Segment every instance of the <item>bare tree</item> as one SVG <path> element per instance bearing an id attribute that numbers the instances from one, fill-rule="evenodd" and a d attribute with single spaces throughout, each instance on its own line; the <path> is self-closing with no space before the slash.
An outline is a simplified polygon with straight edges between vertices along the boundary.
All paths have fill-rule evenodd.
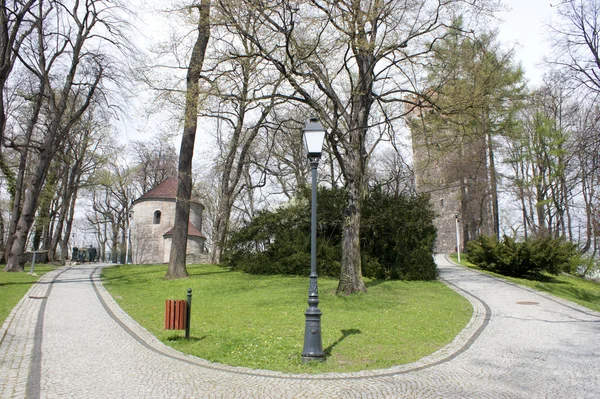
<path id="1" fill-rule="evenodd" d="M 32 96 L 36 105 L 42 100 L 40 118 L 32 118 L 26 129 L 36 130 L 35 142 L 24 144 L 35 149 L 35 157 L 28 167 L 32 171 L 30 180 L 23 191 L 24 197 L 10 246 L 5 270 L 12 271 L 23 270 L 23 257 L 27 237 L 37 208 L 39 196 L 53 159 L 75 125 L 93 102 L 99 102 L 107 98 L 100 96 L 103 82 L 117 76 L 110 73 L 113 68 L 109 54 L 103 52 L 108 45 L 118 50 L 122 49 L 121 43 L 127 43 L 127 39 L 122 35 L 122 26 L 117 26 L 118 17 L 115 4 L 100 0 L 93 0 L 83 3 L 79 2 L 39 1 L 35 14 L 31 12 L 35 33 L 27 38 L 27 52 L 20 51 L 18 58 L 22 66 L 39 84 L 39 90 Z"/>
<path id="2" fill-rule="evenodd" d="M 516 194 L 520 201 L 524 235 L 528 236 L 530 231 L 533 235 L 550 234 L 554 236 L 564 236 L 571 240 L 574 239 L 571 210 L 574 184 L 577 179 L 575 169 L 577 153 L 572 146 L 573 123 L 576 119 L 577 107 L 569 90 L 565 88 L 562 75 L 548 75 L 542 87 L 531 94 L 526 106 L 521 113 L 521 130 L 507 141 L 510 152 L 508 162 L 512 167 L 515 176 L 511 179 L 516 187 Z"/>
<path id="3" fill-rule="evenodd" d="M 311 116 L 304 110 L 290 108 L 288 103 L 288 107 L 277 111 L 274 122 L 274 128 L 272 134 L 265 137 L 260 146 L 264 150 L 260 157 L 270 160 L 265 166 L 269 175 L 280 188 L 282 194 L 288 199 L 294 198 L 298 188 L 308 185 L 308 176 L 310 176 L 310 170 L 306 161 L 306 154 L 301 135 L 297 133 L 302 130 L 304 123 Z M 324 164 L 329 164 L 330 168 L 335 168 L 335 162 L 329 162 L 325 161 Z M 325 151 L 324 157 L 329 157 L 330 161 L 332 155 L 330 151 Z M 335 174 L 329 170 L 328 177 Z M 321 176 L 322 181 L 326 179 Z"/>
<path id="4" fill-rule="evenodd" d="M 126 252 L 127 244 L 127 230 L 129 226 L 129 217 L 133 202 L 140 194 L 135 183 L 135 170 L 123 163 L 118 154 L 108 154 L 111 162 L 107 162 L 103 168 L 95 172 L 93 180 L 87 190 L 91 205 L 91 211 L 86 215 L 87 222 L 94 234 L 100 247 L 100 256 L 104 256 L 107 246 L 110 242 L 111 256 L 111 261 L 125 263 L 127 256 Z"/>
<path id="5" fill-rule="evenodd" d="M 600 93 L 600 0 L 568 0 L 559 2 L 557 11 L 561 19 L 556 25 L 549 28 L 553 31 L 554 44 L 557 50 L 552 56 L 550 62 L 569 73 L 576 83 L 596 93 Z"/>
<path id="6" fill-rule="evenodd" d="M 104 126 L 109 122 L 92 108 L 89 108 L 85 116 L 73 127 L 73 133 L 67 140 L 65 144 L 65 151 L 56 159 L 63 164 L 62 183 L 57 193 L 58 205 L 56 222 L 48 249 L 48 261 L 55 261 L 57 248 L 60 244 L 60 260 L 64 263 L 68 256 L 68 245 L 74 219 L 76 202 L 80 189 L 89 185 L 94 173 L 108 161 L 105 156 L 105 150 L 107 135 Z"/>
<path id="7" fill-rule="evenodd" d="M 281 81 L 280 75 L 272 71 L 262 57 L 258 57 L 252 42 L 245 37 L 227 34 L 215 40 L 216 58 L 212 61 L 216 64 L 212 72 L 216 77 L 213 86 L 213 101 L 218 102 L 217 106 L 209 108 L 201 114 L 217 120 L 216 138 L 219 151 L 216 170 L 220 177 L 217 205 L 213 219 L 212 234 L 212 263 L 220 263 L 223 250 L 229 230 L 229 224 L 233 206 L 241 190 L 247 190 L 248 187 L 240 183 L 248 164 L 255 159 L 252 153 L 261 131 L 265 134 L 270 127 L 267 122 L 273 117 L 274 109 L 281 100 L 277 99 L 276 94 Z M 249 27 L 253 22 L 250 18 L 239 22 Z"/>
<path id="8" fill-rule="evenodd" d="M 382 187 L 383 192 L 391 196 L 397 197 L 403 194 L 414 194 L 416 189 L 414 183 L 414 172 L 411 165 L 408 163 L 398 147 L 394 147 L 385 151 L 374 158 L 374 164 L 372 169 L 370 181 L 375 185 Z"/>
<path id="9" fill-rule="evenodd" d="M 155 136 L 149 141 L 134 141 L 130 144 L 133 150 L 134 156 L 135 172 L 136 180 L 140 187 L 141 192 L 144 193 L 161 183 L 169 177 L 176 176 L 178 155 L 176 150 L 168 137 Z"/>
<path id="10" fill-rule="evenodd" d="M 584 219 L 584 237 L 580 237 L 581 243 L 581 253 L 589 253 L 595 258 L 598 254 L 599 249 L 600 225 L 600 193 L 598 189 L 600 185 L 600 113 L 597 106 L 593 103 L 588 103 L 581 106 L 575 118 L 576 123 L 573 130 L 572 145 L 574 160 L 577 172 L 577 179 L 573 182 L 579 184 L 585 212 Z"/>
<path id="11" fill-rule="evenodd" d="M 269 2 L 242 2 L 242 7 L 223 1 L 219 2 L 229 17 L 228 22 L 255 44 L 262 55 L 286 78 L 289 85 L 288 98 L 306 104 L 329 128 L 328 142 L 342 173 L 348 194 L 343 231 L 342 269 L 337 293 L 348 293 L 367 290 L 362 279 L 360 248 L 361 201 L 366 188 L 365 173 L 374 147 L 383 138 L 379 133 L 393 130 L 393 126 L 406 112 L 401 103 L 418 103 L 420 96 L 418 72 L 419 64 L 427 55 L 435 41 L 445 33 L 444 27 L 456 6 L 470 3 L 457 1 L 440 2 L 424 0 L 396 1 L 309 1 L 300 3 L 284 0 Z M 264 24 L 260 30 L 247 31 L 237 20 L 247 13 Z M 388 125 L 389 129 L 379 129 L 383 125 Z"/>

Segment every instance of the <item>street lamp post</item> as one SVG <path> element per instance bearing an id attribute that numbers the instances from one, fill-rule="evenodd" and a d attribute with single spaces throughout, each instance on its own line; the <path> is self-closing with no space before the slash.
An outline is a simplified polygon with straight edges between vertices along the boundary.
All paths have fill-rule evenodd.
<path id="1" fill-rule="evenodd" d="M 456 245 L 458 258 L 458 262 L 460 262 L 460 240 L 459 225 L 459 221 L 458 214 L 455 214 L 456 224 Z"/>
<path id="2" fill-rule="evenodd" d="M 128 226 L 127 233 L 126 254 L 126 259 L 125 264 L 127 264 L 132 263 L 132 259 L 129 255 L 130 244 L 131 238 L 131 221 L 133 214 L 133 210 L 128 211 Z"/>
<path id="3" fill-rule="evenodd" d="M 303 362 L 314 361 L 325 361 L 325 355 L 322 348 L 321 319 L 322 312 L 318 307 L 319 302 L 318 291 L 318 286 L 316 268 L 316 237 L 317 219 L 316 215 L 317 203 L 317 169 L 322 150 L 323 143 L 325 135 L 325 130 L 316 118 L 311 118 L 306 124 L 303 130 L 303 138 L 311 168 L 312 180 L 311 223 L 311 265 L 310 280 L 308 296 L 308 307 L 305 313 L 306 318 L 305 325 L 304 348 L 303 347 L 302 358 Z"/>

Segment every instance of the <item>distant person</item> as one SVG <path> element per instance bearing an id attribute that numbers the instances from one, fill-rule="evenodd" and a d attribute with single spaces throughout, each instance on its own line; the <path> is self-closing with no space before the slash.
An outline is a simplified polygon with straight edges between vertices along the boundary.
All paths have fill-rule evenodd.
<path id="1" fill-rule="evenodd" d="M 97 251 L 95 247 L 91 246 L 90 247 L 88 251 L 89 259 L 90 262 L 95 262 L 97 254 Z"/>
<path id="2" fill-rule="evenodd" d="M 73 247 L 72 250 L 72 255 L 71 259 L 72 261 L 76 261 L 78 257 L 78 247 Z"/>

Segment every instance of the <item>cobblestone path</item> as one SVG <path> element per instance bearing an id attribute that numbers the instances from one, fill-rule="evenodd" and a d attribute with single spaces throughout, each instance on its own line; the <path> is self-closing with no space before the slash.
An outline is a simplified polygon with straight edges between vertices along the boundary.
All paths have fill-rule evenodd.
<path id="1" fill-rule="evenodd" d="M 437 256 L 441 279 L 472 302 L 474 314 L 469 324 L 453 342 L 439 351 L 415 363 L 383 370 L 344 374 L 296 375 L 223 366 L 182 354 L 162 344 L 123 312 L 104 289 L 99 279 L 100 265 L 85 265 L 63 268 L 43 276 L 14 309 L 0 330 L 0 398 L 298 398 L 600 398 L 600 314 L 563 300 L 453 265 L 443 256 Z"/>

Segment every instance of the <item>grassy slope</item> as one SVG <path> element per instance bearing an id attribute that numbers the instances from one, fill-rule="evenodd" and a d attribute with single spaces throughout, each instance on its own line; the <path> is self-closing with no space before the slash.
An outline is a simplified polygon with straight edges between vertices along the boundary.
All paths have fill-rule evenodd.
<path id="1" fill-rule="evenodd" d="M 36 282 L 40 277 L 42 275 L 57 268 L 53 266 L 41 265 L 35 265 L 35 272 L 37 276 L 30 275 L 25 272 L 11 272 L 11 273 L 0 271 L 0 325 L 2 325 L 14 307 L 30 288 L 32 284 Z M 0 265 L 0 269 L 3 269 L 4 265 Z"/>
<path id="2" fill-rule="evenodd" d="M 470 319 L 473 310 L 467 301 L 439 282 L 368 281 L 369 293 L 345 297 L 334 295 L 338 280 L 319 278 L 322 316 L 323 348 L 329 355 L 325 363 L 304 365 L 300 359 L 303 341 L 308 278 L 272 276 L 254 276 L 209 265 L 189 266 L 190 279 L 168 281 L 163 279 L 166 269 L 162 266 L 116 267 L 105 269 L 103 276 L 107 288 L 126 312 L 160 339 L 179 350 L 213 361 L 232 365 L 291 372 L 311 372 L 350 371 L 385 368 L 414 361 L 435 351 L 451 341 Z M 185 299 L 187 287 L 193 288 L 193 298 L 190 342 L 181 339 L 183 332 L 163 331 L 164 299 Z"/>
<path id="3" fill-rule="evenodd" d="M 519 278 L 509 277 L 485 271 L 485 272 L 512 282 L 524 285 L 537 290 L 547 292 L 554 295 L 574 302 L 593 310 L 600 312 L 600 284 L 575 276 L 561 275 L 557 276 L 547 275 L 544 276 L 544 281 L 538 281 Z M 476 266 L 467 261 L 465 256 L 461 254 L 461 264 L 465 266 L 475 268 L 479 270 Z M 456 254 L 452 254 L 451 258 L 458 263 Z"/>

